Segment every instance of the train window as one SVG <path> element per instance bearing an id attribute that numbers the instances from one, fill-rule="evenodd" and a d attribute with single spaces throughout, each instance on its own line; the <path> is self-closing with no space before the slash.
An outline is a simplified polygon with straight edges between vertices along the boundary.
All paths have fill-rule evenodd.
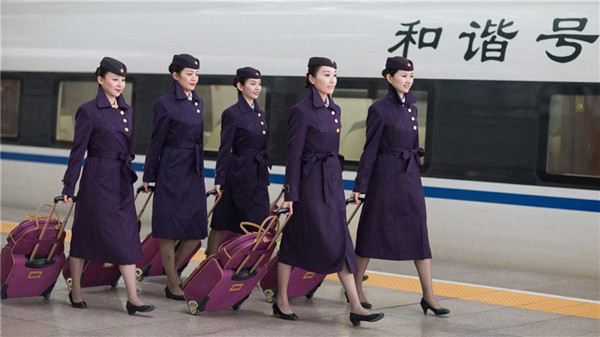
<path id="1" fill-rule="evenodd" d="M 1 82 L 1 108 L 0 112 L 1 126 L 1 137 L 17 138 L 18 134 L 19 106 L 20 94 L 20 80 L 14 79 L 7 79 L 3 78 Z"/>
<path id="2" fill-rule="evenodd" d="M 56 126 L 56 140 L 61 141 L 67 141 L 72 142 L 74 137 L 75 115 L 78 107 L 82 104 L 96 97 L 99 84 L 95 81 L 62 81 L 59 83 L 58 94 L 57 121 Z M 122 92 L 127 103 L 131 105 L 132 103 L 133 84 L 127 81 L 126 89 Z"/>
<path id="3" fill-rule="evenodd" d="M 209 151 L 218 151 L 220 144 L 221 118 L 222 112 L 233 104 L 237 102 L 237 89 L 231 85 L 206 85 L 198 84 L 195 90 L 198 96 L 202 98 L 204 102 L 204 150 Z M 259 107 L 264 110 L 266 99 L 267 89 L 264 85 L 258 100 Z"/>
<path id="4" fill-rule="evenodd" d="M 565 95 L 559 94 L 551 96 L 548 129 L 547 154 L 546 170 L 548 174 L 592 177 L 600 177 L 600 95 Z"/>
<path id="5" fill-rule="evenodd" d="M 344 155 L 346 161 L 359 161 L 366 139 L 366 119 L 369 107 L 375 100 L 368 97 L 368 89 L 347 89 L 339 88 L 335 90 L 334 99 L 336 104 L 340 105 L 342 112 L 342 123 L 343 125 L 340 136 L 340 154 Z M 412 92 L 417 101 L 416 105 L 418 110 L 419 139 L 419 143 L 421 147 L 425 148 L 426 130 L 427 103 L 427 91 L 419 90 L 413 90 Z M 379 99 L 387 95 L 387 89 L 377 91 L 377 98 Z"/>

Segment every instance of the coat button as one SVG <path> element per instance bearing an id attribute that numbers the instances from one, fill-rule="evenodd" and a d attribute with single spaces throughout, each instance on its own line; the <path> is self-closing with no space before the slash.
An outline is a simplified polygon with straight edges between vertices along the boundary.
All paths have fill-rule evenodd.
<path id="1" fill-rule="evenodd" d="M 333 115 L 335 115 L 335 111 L 332 110 L 331 113 Z"/>
<path id="2" fill-rule="evenodd" d="M 123 119 L 123 123 L 127 123 L 127 119 Z"/>
<path id="3" fill-rule="evenodd" d="M 258 113 L 258 117 L 261 117 L 261 113 Z"/>
<path id="4" fill-rule="evenodd" d="M 417 130 L 417 126 L 415 126 L 417 125 L 413 126 L 413 130 Z"/>
<path id="5" fill-rule="evenodd" d="M 412 112 L 411 107 L 410 109 L 409 107 L 408 112 Z"/>
<path id="6" fill-rule="evenodd" d="M 193 103 L 196 105 L 194 106 L 198 106 L 198 102 Z"/>
<path id="7" fill-rule="evenodd" d="M 129 128 L 125 127 L 127 128 L 124 128 L 125 132 L 129 132 Z"/>
<path id="8" fill-rule="evenodd" d="M 124 112 L 124 111 L 121 110 L 120 113 L 122 115 L 126 114 Z"/>
<path id="9" fill-rule="evenodd" d="M 336 130 L 336 133 L 340 133 L 340 129 L 338 127 Z"/>
<path id="10" fill-rule="evenodd" d="M 262 121 L 261 120 L 260 125 L 264 125 L 264 122 Z"/>
<path id="11" fill-rule="evenodd" d="M 200 113 L 200 109 L 197 109 L 196 112 L 197 113 L 199 114 Z"/>
<path id="12" fill-rule="evenodd" d="M 411 121 L 415 121 L 415 117 L 411 117 Z"/>
<path id="13" fill-rule="evenodd" d="M 338 122 L 338 119 L 336 119 L 338 118 L 334 119 L 334 121 L 337 125 Z"/>
<path id="14" fill-rule="evenodd" d="M 265 135 L 266 133 L 265 129 L 264 131 L 263 129 L 262 134 Z"/>

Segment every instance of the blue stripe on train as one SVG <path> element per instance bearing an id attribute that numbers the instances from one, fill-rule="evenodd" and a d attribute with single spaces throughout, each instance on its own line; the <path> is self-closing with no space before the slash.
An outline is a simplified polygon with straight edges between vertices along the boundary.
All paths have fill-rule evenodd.
<path id="1" fill-rule="evenodd" d="M 469 201 L 493 203 L 513 205 L 538 207 L 571 210 L 595 212 L 600 212 L 600 200 L 593 200 L 543 196 L 519 194 L 494 192 L 469 190 L 449 188 L 431 187 L 424 186 L 425 197 L 434 198 Z M 68 161 L 68 157 L 45 155 L 29 154 L 1 151 L 0 154 L 0 159 L 66 165 Z M 285 175 L 280 174 L 270 174 L 270 181 L 274 184 L 284 184 Z M 343 180 L 345 190 L 352 190 L 355 183 L 351 180 Z M 214 178 L 214 169 L 209 168 L 205 168 L 205 177 Z M 142 171 L 143 165 L 135 162 L 133 165 L 136 171 Z"/>

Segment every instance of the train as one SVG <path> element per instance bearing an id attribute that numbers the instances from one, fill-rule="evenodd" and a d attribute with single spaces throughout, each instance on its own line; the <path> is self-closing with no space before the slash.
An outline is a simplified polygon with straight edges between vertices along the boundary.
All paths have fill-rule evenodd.
<path id="1" fill-rule="evenodd" d="M 263 89 L 259 102 L 267 115 L 270 157 L 274 165 L 270 173 L 270 194 L 275 197 L 284 182 L 288 117 L 291 106 L 308 94 L 303 85 L 308 57 L 327 56 L 338 63 L 338 84 L 333 99 L 342 107 L 340 153 L 345 156 L 343 177 L 346 194 L 350 193 L 365 139 L 365 122 L 368 106 L 385 95 L 387 86 L 380 74 L 387 56 L 403 55 L 415 63 L 415 83 L 412 88 L 419 111 L 420 145 L 427 151 L 421 167 L 427 206 L 429 232 L 434 260 L 600 279 L 600 30 L 598 1 L 376 1 L 276 1 L 112 2 L 2 1 L 1 126 L 1 209 L 30 210 L 59 192 L 70 149 L 77 106 L 95 97 L 97 86 L 93 72 L 104 55 L 126 62 L 129 71 L 124 96 L 134 109 L 133 136 L 136 170 L 141 172 L 152 131 L 152 107 L 155 100 L 173 87 L 167 68 L 174 53 L 188 53 L 200 58 L 200 77 L 196 91 L 204 101 L 205 132 L 204 141 L 206 186 L 212 188 L 222 111 L 237 100 L 231 81 L 237 67 L 250 66 L 262 70 Z"/>

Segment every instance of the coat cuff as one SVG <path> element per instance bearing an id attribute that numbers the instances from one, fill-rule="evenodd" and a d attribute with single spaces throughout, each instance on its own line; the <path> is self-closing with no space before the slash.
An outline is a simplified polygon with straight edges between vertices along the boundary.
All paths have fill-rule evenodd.
<path id="1" fill-rule="evenodd" d="M 222 177 L 219 176 L 215 177 L 215 183 L 213 184 L 218 185 L 223 185 L 221 186 L 225 185 L 225 177 Z"/>
<path id="2" fill-rule="evenodd" d="M 74 187 L 66 186 L 64 186 L 61 194 L 63 195 L 74 196 Z"/>
<path id="3" fill-rule="evenodd" d="M 365 194 L 367 191 L 367 184 L 358 182 L 355 182 L 355 185 L 353 191 Z"/>
<path id="4" fill-rule="evenodd" d="M 287 184 L 285 184 L 284 187 L 285 192 L 284 197 L 285 201 L 298 201 L 298 193 L 297 189 L 296 189 L 291 186 Z"/>
<path id="5" fill-rule="evenodd" d="M 155 182 L 156 180 L 156 169 L 152 168 L 146 168 L 144 169 L 143 180 L 145 182 Z"/>

